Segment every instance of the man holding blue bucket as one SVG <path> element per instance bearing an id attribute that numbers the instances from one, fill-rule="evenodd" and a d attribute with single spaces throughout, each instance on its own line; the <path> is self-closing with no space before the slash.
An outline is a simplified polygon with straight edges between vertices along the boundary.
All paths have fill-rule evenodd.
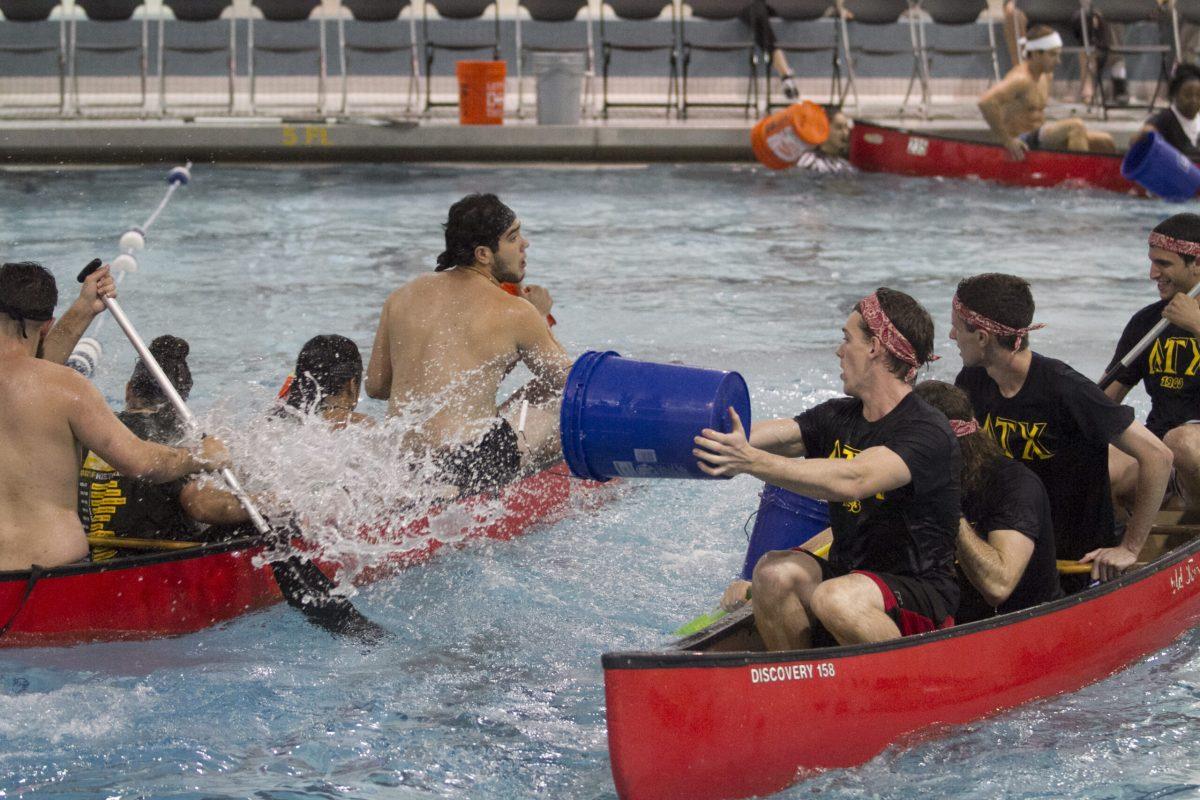
<path id="1" fill-rule="evenodd" d="M 959 595 L 954 566 L 955 541 L 960 513 L 958 442 L 945 416 L 911 391 L 918 367 L 932 360 L 933 324 L 926 310 L 907 294 L 882 287 L 858 303 L 843 326 L 843 341 L 837 352 L 846 397 L 825 402 L 794 418 L 755 423 L 748 441 L 737 415 L 729 435 L 708 428 L 695 439 L 695 454 L 705 472 L 716 477 L 749 474 L 765 482 L 807 496 L 830 501 L 830 518 L 834 539 L 828 561 L 803 551 L 774 551 L 762 557 L 754 571 L 752 587 L 757 628 L 769 650 L 785 650 L 886 640 L 951 626 Z"/>

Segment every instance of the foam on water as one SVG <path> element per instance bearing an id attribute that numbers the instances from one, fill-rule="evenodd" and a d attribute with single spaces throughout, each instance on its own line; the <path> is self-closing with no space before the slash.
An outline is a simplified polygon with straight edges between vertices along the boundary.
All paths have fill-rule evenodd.
<path id="1" fill-rule="evenodd" d="M 552 169 L 373 165 L 314 169 L 195 168 L 193 182 L 158 220 L 138 271 L 121 286 L 121 303 L 147 340 L 168 331 L 190 340 L 195 404 L 208 427 L 229 440 L 250 489 L 271 493 L 280 506 L 311 510 L 305 525 L 327 553 L 346 556 L 356 570 L 388 554 L 355 534 L 362 524 L 402 522 L 418 511 L 394 500 L 414 488 L 394 449 L 407 421 L 347 432 L 265 421 L 273 397 L 303 342 L 317 333 L 342 332 L 368 351 L 383 300 L 394 287 L 433 266 L 448 205 L 470 191 L 497 191 L 519 213 L 530 242 L 529 277 L 553 291 L 558 335 L 570 352 L 610 348 L 634 358 L 740 370 L 751 386 L 756 418 L 791 415 L 838 392 L 838 331 L 852 303 L 881 284 L 909 290 L 933 312 L 943 356 L 929 374 L 951 380 L 960 363 L 946 336 L 950 296 L 960 276 L 994 269 L 1029 276 L 1046 329 L 1035 334 L 1035 347 L 1098 377 L 1129 314 L 1156 298 L 1146 276 L 1145 235 L 1170 209 L 1156 203 L 1097 193 L 1016 190 L 980 184 L 865 177 L 820 179 L 735 166 Z M 430 564 L 361 589 L 354 603 L 397 635 L 373 650 L 333 640 L 284 605 L 176 640 L 0 652 L 0 796 L 207 798 L 611 798 L 599 653 L 654 647 L 682 622 L 711 607 L 741 565 L 758 484 L 742 480 L 642 483 L 596 511 L 586 508 L 517 540 L 443 551 Z M 1160 797 L 1195 794 L 1200 783 L 1200 661 L 1195 633 L 1162 653 L 1092 688 L 1010 712 L 881 756 L 860 768 L 810 778 L 783 797 Z M 6 259 L 40 259 L 57 274 L 65 301 L 80 267 L 151 209 L 161 196 L 161 169 L 0 173 L 0 222 Z M 97 385 L 118 404 L 134 359 L 110 325 Z M 382 418 L 384 405 L 368 400 L 361 409 Z"/>

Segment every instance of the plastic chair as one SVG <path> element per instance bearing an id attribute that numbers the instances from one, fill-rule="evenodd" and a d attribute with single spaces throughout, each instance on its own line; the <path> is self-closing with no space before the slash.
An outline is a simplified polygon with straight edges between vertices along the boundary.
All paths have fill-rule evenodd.
<path id="1" fill-rule="evenodd" d="M 442 50 L 456 53 L 467 52 L 490 51 L 494 60 L 500 60 L 500 27 L 499 4 L 490 0 L 425 0 L 423 8 L 423 21 L 422 30 L 424 43 L 426 76 L 425 111 L 435 106 L 456 106 L 457 102 L 433 102 L 431 98 L 432 69 L 436 52 Z M 494 22 L 492 37 L 468 36 L 453 38 L 439 27 L 436 38 L 427 15 L 431 6 L 443 20 L 463 21 L 481 19 L 489 7 L 493 8 Z"/>
<path id="2" fill-rule="evenodd" d="M 595 74 L 593 22 L 589 0 L 518 0 L 515 30 L 517 53 L 517 113 L 520 117 L 523 112 L 525 63 L 528 55 L 535 53 L 582 53 L 586 58 L 584 102 L 588 106 Z M 585 27 L 581 37 L 573 25 L 580 11 L 586 9 Z M 529 21 L 523 22 L 520 12 L 523 8 L 528 13 Z"/>
<path id="3" fill-rule="evenodd" d="M 68 47 L 67 25 L 63 16 L 55 24 L 49 21 L 50 14 L 60 5 L 59 0 L 0 0 L 0 11 L 4 16 L 5 20 L 0 37 L 0 53 L 21 57 L 29 57 L 53 54 L 56 60 L 58 80 L 58 110 L 60 114 L 65 113 L 66 95 L 66 67 Z"/>
<path id="4" fill-rule="evenodd" d="M 927 95 L 928 89 L 923 72 L 918 38 L 915 9 L 912 0 L 838 0 L 842 11 L 841 20 L 848 75 L 847 83 L 843 91 L 842 102 L 849 91 L 853 91 L 855 106 L 859 106 L 856 77 L 855 55 L 874 57 L 889 57 L 910 55 L 913 63 L 913 70 L 900 111 L 901 115 L 906 109 L 914 87 L 919 80 L 923 99 Z M 898 24 L 902 15 L 909 11 L 910 48 L 906 50 L 880 46 L 852 44 L 850 32 L 864 26 L 882 27 Z"/>
<path id="5" fill-rule="evenodd" d="M 259 9 L 265 21 L 271 24 L 256 36 L 256 27 L 263 25 L 252 17 L 248 19 L 247 31 L 249 63 L 250 107 L 253 113 L 257 107 L 257 52 L 263 52 L 283 57 L 316 54 L 317 82 L 317 94 L 316 111 L 321 114 L 325 105 L 327 65 L 326 31 L 323 17 L 316 20 L 316 42 L 307 39 L 308 25 L 312 12 L 321 5 L 321 0 L 251 0 L 252 5 Z"/>
<path id="6" fill-rule="evenodd" d="M 1097 44 L 1097 64 L 1094 76 L 1096 93 L 1099 98 L 1103 118 L 1107 119 L 1108 109 L 1118 105 L 1108 101 L 1101 78 L 1105 64 L 1110 56 L 1159 55 L 1159 68 L 1155 88 L 1148 104 L 1133 106 L 1153 109 L 1160 94 L 1170 79 L 1171 58 L 1174 48 L 1171 43 L 1163 41 L 1152 44 L 1134 45 L 1124 43 L 1120 45 Z M 1156 30 L 1162 31 L 1164 19 L 1158 0 L 1090 0 L 1093 10 L 1099 12 L 1109 23 L 1129 25 L 1145 22 L 1154 23 Z"/>
<path id="7" fill-rule="evenodd" d="M 840 26 L 836 23 L 837 7 L 835 0 L 771 0 L 770 7 L 781 23 L 775 47 L 787 54 L 828 54 L 831 62 L 829 103 L 834 103 L 841 91 L 841 41 Z M 765 53 L 763 58 L 767 64 L 766 99 L 768 109 L 790 104 L 791 100 L 780 104 L 773 103 L 771 96 L 770 65 L 771 53 Z M 822 37 L 814 35 L 819 26 L 824 25 L 823 18 L 832 18 L 833 24 L 829 25 L 831 35 L 826 43 L 819 43 Z"/>
<path id="8" fill-rule="evenodd" d="M 233 5 L 233 0 L 163 0 L 163 4 L 172 11 L 176 21 L 169 27 L 164 17 L 159 17 L 157 64 L 159 79 L 159 103 L 160 113 L 165 113 L 167 109 L 166 91 L 167 53 L 178 53 L 190 58 L 223 53 L 226 60 L 228 76 L 228 91 L 227 110 L 232 114 L 235 98 L 236 43 L 236 25 L 234 19 L 220 20 L 222 13 Z M 187 26 L 188 35 L 182 42 L 171 44 L 168 35 L 171 28 L 177 28 Z"/>
<path id="9" fill-rule="evenodd" d="M 927 113 L 930 97 L 934 56 L 944 56 L 948 58 L 986 56 L 989 60 L 994 81 L 1001 80 L 994 21 L 988 12 L 988 0 L 918 0 L 917 7 L 923 14 L 917 14 L 918 43 L 926 91 L 922 104 L 922 113 Z M 964 28 L 975 25 L 982 14 L 987 28 L 988 46 L 965 44 L 945 44 L 940 41 L 931 44 L 928 25 Z"/>
<path id="10" fill-rule="evenodd" d="M 673 0 L 605 0 L 600 6 L 600 30 L 602 65 L 602 94 L 601 115 L 607 119 L 609 107 L 659 107 L 658 103 L 628 101 L 614 102 L 609 99 L 609 74 L 614 53 L 638 54 L 667 51 L 669 67 L 667 95 L 664 107 L 668 116 L 676 105 L 679 94 L 677 43 L 678 17 Z M 670 26 L 667 36 L 661 36 L 661 26 L 656 22 L 668 8 L 670 12 Z M 616 31 L 606 25 L 606 9 L 610 9 L 613 15 L 624 24 Z M 638 23 L 646 23 L 637 28 L 631 27 Z"/>
<path id="11" fill-rule="evenodd" d="M 705 20 L 700 24 L 688 24 L 683 16 L 680 20 L 680 46 L 682 66 L 682 99 L 680 109 L 681 116 L 686 118 L 689 107 L 742 107 L 747 117 L 758 105 L 758 52 L 756 43 L 750 38 L 740 17 L 749 5 L 749 0 L 683 0 L 694 19 Z M 730 53 L 745 52 L 748 57 L 748 83 L 745 103 L 713 101 L 689 102 L 688 83 L 692 53 L 697 51 L 712 53 Z M 701 32 L 701 38 L 697 38 L 697 32 Z M 728 35 L 735 32 L 737 37 Z"/>
<path id="12" fill-rule="evenodd" d="M 78 56 L 80 52 L 110 56 L 123 53 L 135 53 L 138 60 L 140 87 L 140 102 L 133 105 L 145 109 L 147 96 L 148 48 L 149 31 L 148 20 L 145 16 L 135 25 L 130 22 L 136 10 L 143 5 L 142 0 L 75 0 L 75 4 L 84 11 L 89 21 L 99 25 L 92 31 L 101 34 L 94 39 L 81 41 L 77 19 L 72 15 L 69 28 L 69 68 L 76 109 L 81 112 L 83 106 L 79 86 Z"/>
<path id="13" fill-rule="evenodd" d="M 415 10 L 411 0 L 342 0 L 342 5 L 350 11 L 355 25 L 348 30 L 344 17 L 339 17 L 338 26 L 341 80 L 341 113 L 346 114 L 348 103 L 348 81 L 351 54 L 374 55 L 409 54 L 410 66 L 406 110 L 413 109 L 419 85 L 419 70 Z M 398 30 L 395 38 L 386 35 L 374 36 L 376 29 L 388 28 L 387 34 L 402 24 L 400 18 L 406 8 L 410 11 L 408 23 L 409 31 L 408 42 L 404 41 Z M 360 37 L 355 34 L 356 29 L 364 35 Z"/>

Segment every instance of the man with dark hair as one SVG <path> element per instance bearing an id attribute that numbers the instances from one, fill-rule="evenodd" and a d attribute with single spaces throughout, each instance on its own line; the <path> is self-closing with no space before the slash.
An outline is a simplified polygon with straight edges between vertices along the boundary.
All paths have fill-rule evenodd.
<path id="1" fill-rule="evenodd" d="M 389 414 L 420 412 L 421 416 L 404 443 L 415 455 L 432 454 L 441 477 L 468 493 L 510 482 L 524 468 L 561 456 L 557 411 L 571 360 L 549 330 L 546 318 L 552 304 L 548 291 L 536 286 L 524 286 L 526 241 L 516 215 L 493 194 L 469 195 L 452 206 L 445 227 L 446 250 L 438 256 L 435 272 L 414 279 L 392 293 L 384 305 L 367 371 L 366 392 L 373 398 L 389 400 Z M 497 395 L 501 381 L 520 361 L 533 372 L 533 379 L 498 408 Z M 520 296 L 512 296 L 501 287 L 505 282 L 520 285 Z"/>
<path id="2" fill-rule="evenodd" d="M 1017 276 L 989 273 L 961 280 L 953 302 L 951 337 L 957 344 L 964 365 L 955 382 L 970 397 L 977 419 L 1008 457 L 1023 461 L 1041 479 L 1050 497 L 1058 558 L 1092 562 L 1091 579 L 1110 580 L 1133 564 L 1147 537 L 1169 477 L 1172 453 L 1135 419 L 1131 408 L 1116 404 L 1092 382 L 1061 361 L 1037 354 L 1029 348 L 1029 333 L 1043 326 L 1033 325 L 1034 303 L 1028 284 Z M 1136 459 L 1141 470 L 1134 507 L 1123 537 L 1117 541 L 1108 470 L 1108 451 L 1110 443 Z M 1062 581 L 1069 592 L 1086 586 L 1083 576 Z"/>
<path id="3" fill-rule="evenodd" d="M 1149 277 L 1156 285 L 1160 299 L 1135 313 L 1124 329 L 1109 367 L 1113 369 L 1161 319 L 1171 322 L 1129 366 L 1120 369 L 1104 392 L 1116 402 L 1122 401 L 1134 385 L 1141 382 L 1152 403 L 1145 426 L 1169 447 L 1175 459 L 1171 491 L 1188 507 L 1200 506 L 1200 423 L 1200 382 L 1200 303 L 1187 295 L 1200 281 L 1200 215 L 1181 212 L 1156 225 L 1149 238 Z M 1125 502 L 1138 483 L 1138 465 L 1120 453 L 1111 453 L 1110 466 L 1115 496 Z"/>
<path id="4" fill-rule="evenodd" d="M 142 441 L 118 421 L 98 391 L 85 378 L 67 367 L 34 358 L 50 330 L 57 293 L 53 276 L 38 264 L 25 263 L 0 266 L 0 440 L 6 444 L 0 452 L 0 483 L 9 490 L 0 494 L 0 570 L 23 570 L 35 564 L 50 567 L 87 558 L 88 547 L 77 511 L 77 487 L 82 447 L 95 452 L 123 473 L 163 483 L 199 471 L 227 466 L 228 457 L 223 445 L 214 438 L 204 439 L 199 453 Z"/>
<path id="5" fill-rule="evenodd" d="M 115 282 L 111 276 L 109 266 L 105 265 L 88 276 L 82 284 L 79 297 L 61 318 L 57 320 L 38 348 L 36 356 L 60 364 L 65 364 L 73 349 L 95 317 L 104 311 L 102 296 L 116 297 Z M 4 274 L 9 287 L 0 286 L 0 297 L 8 295 L 19 287 L 28 287 L 24 277 L 41 268 L 31 262 L 19 262 L 10 265 Z M 57 288 L 53 287 L 53 296 L 39 297 L 25 297 L 26 301 L 43 308 L 53 309 L 57 302 Z M 46 287 L 38 287 L 38 291 L 46 292 Z M 35 290 L 24 288 L 26 292 Z"/>
<path id="6" fill-rule="evenodd" d="M 781 650 L 885 640 L 951 626 L 959 597 L 953 562 L 959 515 L 959 447 L 945 417 L 911 391 L 917 368 L 937 357 L 932 354 L 933 324 L 926 311 L 909 295 L 882 287 L 858 303 L 843 326 L 843 342 L 837 350 L 846 397 L 827 401 L 794 418 L 755 422 L 748 440 L 733 410 L 734 430 L 730 435 L 707 429 L 694 441 L 701 468 L 710 475 L 730 476 L 744 473 L 793 492 L 829 501 L 833 542 L 828 561 L 803 551 L 774 551 L 763 556 L 754 570 L 752 588 L 756 626 L 769 650 Z"/>

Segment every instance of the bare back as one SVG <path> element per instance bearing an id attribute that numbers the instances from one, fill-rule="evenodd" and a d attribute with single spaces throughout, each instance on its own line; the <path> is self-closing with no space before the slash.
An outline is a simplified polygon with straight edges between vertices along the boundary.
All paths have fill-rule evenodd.
<path id="1" fill-rule="evenodd" d="M 423 420 L 416 432 L 417 443 L 435 447 L 471 439 L 486 430 L 497 416 L 497 393 L 502 380 L 517 363 L 524 361 L 538 379 L 561 383 L 571 363 L 551 334 L 541 314 L 528 301 L 510 295 L 478 273 L 459 269 L 419 277 L 392 293 L 383 309 L 368 372 L 368 393 L 381 398 L 386 390 L 391 415 L 413 410 Z"/>
<path id="2" fill-rule="evenodd" d="M 1037 130 L 1045 123 L 1045 109 L 1049 100 L 1051 76 L 1048 72 L 1035 76 L 1026 61 L 1012 68 L 1001 82 L 989 89 L 981 98 L 980 105 L 990 125 L 993 121 L 987 112 L 988 107 L 995 109 L 999 128 L 997 132 L 1009 137 L 1014 137 Z"/>

